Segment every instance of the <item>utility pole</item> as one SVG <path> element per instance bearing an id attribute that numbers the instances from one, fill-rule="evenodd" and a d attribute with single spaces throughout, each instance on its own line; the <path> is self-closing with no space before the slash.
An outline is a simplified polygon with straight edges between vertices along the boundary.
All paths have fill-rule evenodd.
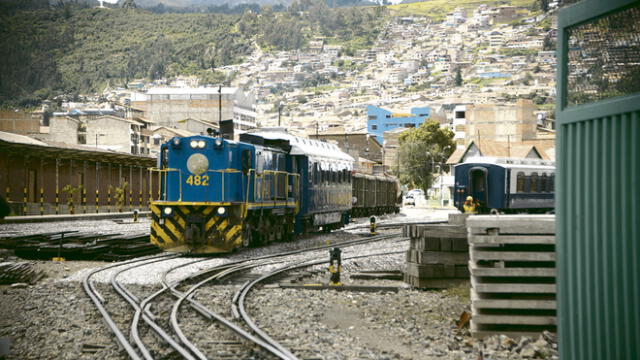
<path id="1" fill-rule="evenodd" d="M 316 139 L 318 139 L 319 133 L 319 124 L 317 120 L 316 122 Z"/>
<path id="2" fill-rule="evenodd" d="M 222 118 L 222 84 L 220 84 L 219 87 L 218 92 L 219 90 L 219 121 L 218 126 L 220 127 L 221 122 Z"/>
<path id="3" fill-rule="evenodd" d="M 278 127 L 282 126 L 281 125 L 281 113 L 283 105 L 282 102 L 279 102 L 278 105 Z"/>

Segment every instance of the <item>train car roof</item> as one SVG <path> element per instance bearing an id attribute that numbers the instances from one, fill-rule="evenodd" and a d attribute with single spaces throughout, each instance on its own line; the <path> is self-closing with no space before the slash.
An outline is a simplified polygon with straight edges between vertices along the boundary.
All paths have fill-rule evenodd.
<path id="1" fill-rule="evenodd" d="M 292 155 L 303 155 L 351 162 L 355 161 L 351 156 L 345 153 L 336 145 L 312 139 L 298 137 L 285 132 L 269 131 L 258 131 L 241 135 L 241 141 L 247 141 L 255 144 L 256 138 L 264 139 L 262 145 L 268 146 L 270 143 L 279 142 L 285 143 L 291 148 L 287 150 Z"/>
<path id="2" fill-rule="evenodd" d="M 465 162 L 460 164 L 456 164 L 455 166 L 474 164 L 492 164 L 507 168 L 536 168 L 555 169 L 555 162 L 546 160 L 538 159 L 530 159 L 508 158 L 482 157 L 470 157 L 465 160 Z"/>

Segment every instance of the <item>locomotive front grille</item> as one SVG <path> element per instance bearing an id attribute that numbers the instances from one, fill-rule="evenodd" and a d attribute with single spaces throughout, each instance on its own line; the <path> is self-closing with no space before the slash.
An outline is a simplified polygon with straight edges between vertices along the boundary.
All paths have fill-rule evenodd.
<path id="1" fill-rule="evenodd" d="M 163 249 L 184 252 L 206 253 L 211 252 L 229 251 L 241 243 L 241 223 L 230 216 L 220 216 L 214 211 L 216 206 L 183 205 L 164 203 L 152 203 L 151 208 L 152 217 L 151 236 L 151 242 Z M 170 206 L 172 210 L 170 217 L 163 213 L 163 209 Z"/>

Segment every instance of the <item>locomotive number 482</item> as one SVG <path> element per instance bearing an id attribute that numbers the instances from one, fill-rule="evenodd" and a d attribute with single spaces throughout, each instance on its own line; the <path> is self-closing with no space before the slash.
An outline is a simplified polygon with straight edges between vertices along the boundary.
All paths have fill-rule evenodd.
<path id="1" fill-rule="evenodd" d="M 196 186 L 208 186 L 209 184 L 209 176 L 207 175 L 199 176 L 201 175 L 191 175 L 186 179 L 186 183 L 189 185 Z"/>

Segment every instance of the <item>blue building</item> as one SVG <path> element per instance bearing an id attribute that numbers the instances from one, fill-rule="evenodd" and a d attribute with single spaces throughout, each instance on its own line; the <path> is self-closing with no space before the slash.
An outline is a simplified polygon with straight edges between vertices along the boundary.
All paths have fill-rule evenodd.
<path id="1" fill-rule="evenodd" d="M 400 127 L 410 128 L 417 127 L 423 123 L 429 116 L 430 112 L 430 107 L 411 108 L 411 113 L 395 113 L 376 106 L 368 105 L 367 110 L 368 118 L 367 127 L 368 133 L 375 135 L 380 143 L 383 144 L 383 132 L 391 130 Z"/>

